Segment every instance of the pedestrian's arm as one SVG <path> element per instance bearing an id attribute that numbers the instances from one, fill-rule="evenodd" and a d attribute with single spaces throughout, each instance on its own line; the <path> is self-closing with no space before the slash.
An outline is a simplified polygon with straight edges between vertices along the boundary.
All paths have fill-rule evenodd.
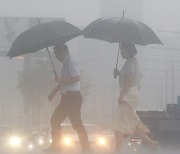
<path id="1" fill-rule="evenodd" d="M 52 93 L 56 94 L 58 90 L 59 92 L 61 85 L 60 83 L 53 89 Z"/>
<path id="2" fill-rule="evenodd" d="M 59 92 L 61 85 L 62 84 L 58 84 L 48 96 L 48 100 L 51 101 L 52 101 L 58 90 Z"/>

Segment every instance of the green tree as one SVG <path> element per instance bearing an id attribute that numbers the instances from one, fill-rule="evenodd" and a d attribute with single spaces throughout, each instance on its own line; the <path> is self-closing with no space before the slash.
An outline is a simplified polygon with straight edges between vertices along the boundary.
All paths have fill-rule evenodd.
<path id="1" fill-rule="evenodd" d="M 43 106 L 45 106 L 44 97 L 48 98 L 47 97 L 47 96 L 53 83 L 52 82 L 52 70 L 48 59 L 36 56 L 38 57 L 34 58 L 31 58 L 30 61 L 30 66 L 28 70 L 26 68 L 22 71 L 19 72 L 19 82 L 18 86 L 23 96 L 24 108 L 24 116 L 26 116 L 25 121 L 26 125 L 37 126 L 39 126 L 41 121 L 40 120 L 40 116 L 43 109 Z"/>

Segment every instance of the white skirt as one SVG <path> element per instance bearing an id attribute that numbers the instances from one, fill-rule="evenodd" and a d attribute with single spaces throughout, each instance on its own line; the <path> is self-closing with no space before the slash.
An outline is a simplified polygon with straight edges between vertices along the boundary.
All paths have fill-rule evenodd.
<path id="1" fill-rule="evenodd" d="M 133 135 L 136 128 L 138 128 L 145 133 L 149 133 L 149 130 L 139 118 L 136 113 L 136 108 L 138 104 L 139 95 L 138 88 L 136 87 L 130 87 L 128 91 L 123 100 L 124 102 L 125 103 L 120 103 L 116 111 L 113 122 L 112 127 L 112 129 L 119 132 L 124 134 L 125 136 L 129 136 L 128 137 Z"/>

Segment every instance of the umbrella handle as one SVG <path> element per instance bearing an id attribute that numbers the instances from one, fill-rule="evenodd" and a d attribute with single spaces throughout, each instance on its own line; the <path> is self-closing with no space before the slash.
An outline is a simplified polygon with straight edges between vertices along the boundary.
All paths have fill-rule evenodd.
<path id="1" fill-rule="evenodd" d="M 114 71 L 114 78 L 116 79 L 117 78 L 117 74 L 115 72 L 117 72 L 117 67 L 112 71 Z"/>
<path id="2" fill-rule="evenodd" d="M 57 75 L 53 62 L 48 48 L 46 48 L 46 52 L 47 51 L 50 58 L 51 63 L 52 65 L 55 77 L 57 76 Z M 40 21 L 38 17 L 37 16 L 37 20 L 40 25 Z"/>
<path id="3" fill-rule="evenodd" d="M 37 20 L 40 25 L 40 21 L 38 17 L 37 16 Z"/>
<path id="4" fill-rule="evenodd" d="M 53 62 L 48 48 L 46 48 L 46 52 L 47 51 L 50 58 L 50 59 L 53 69 L 55 77 L 57 76 L 57 75 Z"/>
<path id="5" fill-rule="evenodd" d="M 125 14 L 123 9 L 123 13 L 122 20 L 124 19 L 124 14 Z"/>
<path id="6" fill-rule="evenodd" d="M 116 66 L 114 70 L 118 70 L 117 69 L 118 65 L 117 67 L 118 63 L 119 56 L 120 50 L 120 42 L 119 44 L 117 57 Z M 115 73 L 114 76 L 115 80 L 117 77 L 117 75 Z"/>

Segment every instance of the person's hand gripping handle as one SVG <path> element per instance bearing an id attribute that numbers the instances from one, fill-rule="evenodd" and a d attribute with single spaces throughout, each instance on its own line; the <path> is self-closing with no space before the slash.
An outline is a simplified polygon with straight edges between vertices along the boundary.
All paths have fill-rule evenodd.
<path id="1" fill-rule="evenodd" d="M 114 78 L 115 78 L 120 75 L 118 74 L 120 73 L 118 69 L 117 70 L 117 66 L 113 71 Z"/>

